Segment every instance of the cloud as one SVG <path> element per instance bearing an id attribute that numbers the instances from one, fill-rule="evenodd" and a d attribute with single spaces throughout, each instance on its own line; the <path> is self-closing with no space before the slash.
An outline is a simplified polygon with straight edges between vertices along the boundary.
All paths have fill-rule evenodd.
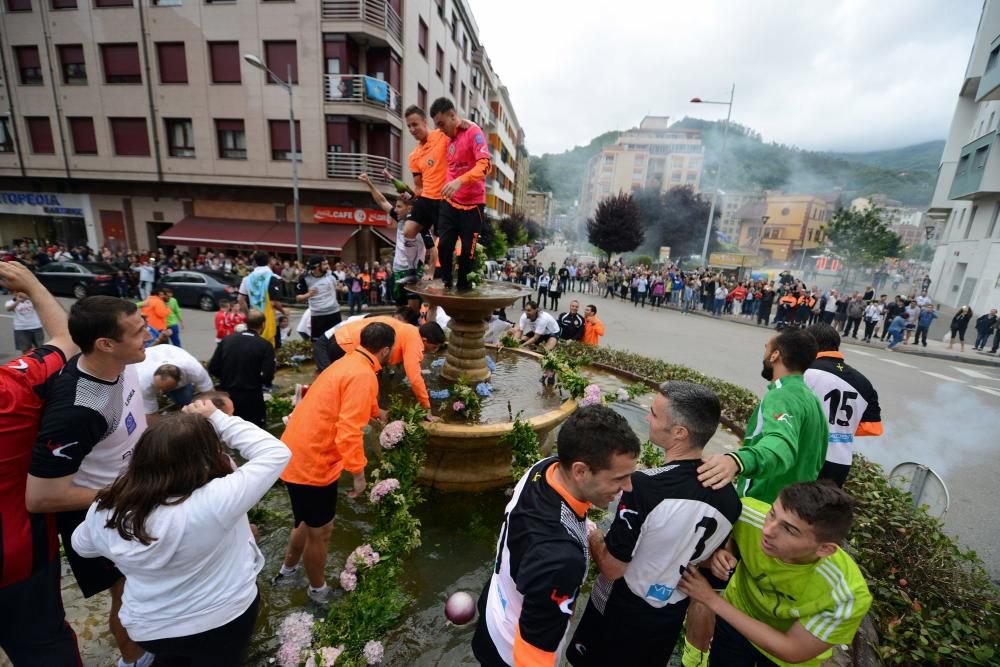
<path id="1" fill-rule="evenodd" d="M 732 119 L 762 132 L 764 139 L 816 150 L 876 150 L 945 137 L 977 27 L 981 1 L 933 2 L 929 0 L 846 0 L 838 3 L 800 2 L 789 0 L 705 0 L 695 3 L 618 0 L 612 3 L 589 0 L 508 0 L 504 2 L 469 0 L 490 60 L 508 88 L 531 153 L 557 152 L 587 142 L 602 132 L 636 126 L 645 114 L 725 118 L 726 107 L 690 105 L 689 98 L 726 99 L 733 81 L 737 86 Z"/>

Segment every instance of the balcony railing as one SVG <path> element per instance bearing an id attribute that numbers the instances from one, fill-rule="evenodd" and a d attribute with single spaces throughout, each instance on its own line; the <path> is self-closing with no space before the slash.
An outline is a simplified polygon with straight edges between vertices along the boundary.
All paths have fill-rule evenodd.
<path id="1" fill-rule="evenodd" d="M 337 21 L 364 21 L 374 26 L 384 29 L 395 37 L 398 41 L 402 42 L 402 20 L 399 15 L 386 0 L 322 0 L 322 19 Z"/>
<path id="2" fill-rule="evenodd" d="M 402 179 L 402 167 L 400 163 L 383 156 L 359 153 L 328 152 L 327 157 L 327 178 L 346 179 L 356 179 L 360 174 L 365 173 L 372 175 L 380 174 L 385 168 L 396 178 Z"/>
<path id="3" fill-rule="evenodd" d="M 402 104 L 401 97 L 398 91 L 386 82 L 366 75 L 345 75 L 327 74 L 325 78 L 325 98 L 326 102 L 356 104 L 388 110 L 397 116 L 401 116 Z"/>

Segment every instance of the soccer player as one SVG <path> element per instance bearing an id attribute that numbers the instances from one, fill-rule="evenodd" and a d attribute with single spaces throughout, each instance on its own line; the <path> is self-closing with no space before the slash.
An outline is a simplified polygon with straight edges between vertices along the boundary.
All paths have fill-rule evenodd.
<path id="1" fill-rule="evenodd" d="M 597 317 L 597 309 L 595 305 L 589 304 L 585 307 L 584 316 L 585 323 L 584 332 L 580 342 L 596 346 L 598 346 L 600 337 L 605 336 L 605 326 L 601 320 Z"/>
<path id="2" fill-rule="evenodd" d="M 146 414 L 147 424 L 151 423 L 159 417 L 158 397 L 161 392 L 167 394 L 177 406 L 188 405 L 193 399 L 194 393 L 212 391 L 214 387 L 211 377 L 200 361 L 184 349 L 171 345 L 159 345 L 147 348 L 145 358 L 136 368 Z"/>
<path id="3" fill-rule="evenodd" d="M 819 474 L 819 478 L 833 480 L 840 488 L 844 485 L 852 465 L 852 444 L 856 436 L 880 436 L 883 432 L 878 395 L 871 383 L 863 374 L 846 363 L 843 355 L 839 350 L 841 339 L 837 331 L 829 324 L 815 324 L 806 330 L 816 340 L 818 351 L 816 359 L 804 375 L 805 384 L 815 393 L 826 409 L 828 421 L 829 439 L 826 460 Z"/>
<path id="4" fill-rule="evenodd" d="M 513 334 L 523 345 L 539 345 L 551 350 L 555 348 L 558 342 L 560 330 L 559 324 L 551 314 L 540 310 L 536 302 L 528 301 Z"/>
<path id="5" fill-rule="evenodd" d="M 325 580 L 325 568 L 329 543 L 336 512 L 338 480 L 344 469 L 353 475 L 353 484 L 348 496 L 356 497 L 366 489 L 363 429 L 369 421 L 380 417 L 377 374 L 389 357 L 395 340 L 393 328 L 377 321 L 367 325 L 361 332 L 360 345 L 352 352 L 332 364 L 318 377 L 290 417 L 281 439 L 292 452 L 292 459 L 282 474 L 291 503 L 294 525 L 281 569 L 272 581 L 275 585 L 294 582 L 299 562 L 303 560 L 309 584 L 306 595 L 315 602 L 326 603 L 332 593 Z"/>
<path id="6" fill-rule="evenodd" d="M 827 481 L 792 484 L 781 491 L 773 506 L 749 497 L 742 498 L 743 511 L 726 548 L 716 551 L 710 562 L 712 575 L 729 582 L 721 597 L 695 567 L 686 568 L 678 589 L 707 606 L 719 616 L 709 659 L 709 667 L 748 667 L 781 664 L 819 666 L 831 656 L 832 645 L 850 644 L 872 601 L 864 576 L 852 558 L 837 545 L 849 534 L 854 507 L 851 497 Z"/>
<path id="7" fill-rule="evenodd" d="M 252 309 L 261 312 L 265 317 L 264 325 L 259 335 L 273 346 L 277 343 L 276 335 L 277 329 L 275 311 L 287 314 L 280 300 L 282 289 L 282 279 L 270 269 L 270 253 L 258 249 L 251 258 L 255 266 L 251 273 L 242 279 L 239 289 L 238 298 L 239 310 L 247 316 Z"/>
<path id="8" fill-rule="evenodd" d="M 506 508 L 491 578 L 484 587 L 478 603 L 479 616 L 472 644 L 475 658 L 486 667 L 558 665 L 568 626 L 588 568 L 588 541 L 585 514 L 592 504 L 606 507 L 620 491 L 629 491 L 641 444 L 623 416 L 603 405 L 584 407 L 570 416 L 561 428 L 557 443 L 558 455 L 535 463 L 519 481 Z"/>
<path id="9" fill-rule="evenodd" d="M 327 341 L 324 332 L 340 323 L 342 318 L 340 305 L 337 297 L 338 289 L 338 282 L 326 259 L 320 255 L 311 255 L 307 262 L 307 270 L 303 272 L 295 286 L 296 301 L 300 303 L 307 302 L 310 313 L 312 346 L 313 357 L 316 364 L 316 373 L 322 372 L 331 362 L 327 355 Z"/>
<path id="10" fill-rule="evenodd" d="M 560 339 L 569 341 L 582 339 L 585 325 L 584 319 L 579 313 L 579 302 L 573 299 L 570 303 L 568 312 L 560 314 L 557 320 L 560 327 Z"/>
<path id="11" fill-rule="evenodd" d="M 111 484 L 126 470 L 135 445 L 147 425 L 136 365 L 145 358 L 145 344 L 150 335 L 136 305 L 128 300 L 107 296 L 91 296 L 76 302 L 71 309 L 68 324 L 73 340 L 81 350 L 81 354 L 69 360 L 60 374 L 52 381 L 32 455 L 25 495 L 28 512 L 57 512 L 57 522 L 68 561 L 85 598 L 107 590 L 111 593 L 110 629 L 122 654 L 118 666 L 135 665 L 146 667 L 154 658 L 132 640 L 118 618 L 125 578 L 110 560 L 102 558 L 83 558 L 72 549 L 71 535 L 84 518 L 98 491 Z"/>
<path id="12" fill-rule="evenodd" d="M 67 358 L 79 350 L 70 337 L 65 311 L 26 266 L 14 261 L 0 263 L 0 285 L 31 300 L 40 323 L 51 337 L 46 343 L 0 367 L 0 648 L 15 665 L 81 665 L 75 634 L 65 619 L 61 598 L 59 549 L 54 515 L 29 514 L 25 502 L 26 480 L 43 408 L 51 384 L 50 379 L 61 371 Z"/>
<path id="13" fill-rule="evenodd" d="M 471 270 L 478 237 L 484 223 L 485 195 L 485 177 L 491 168 L 490 147 L 481 128 L 472 122 L 459 118 L 451 100 L 443 97 L 435 100 L 430 109 L 430 114 L 436 126 L 449 137 L 447 156 L 447 182 L 441 190 L 442 202 L 439 220 L 439 258 L 441 262 L 442 279 L 446 288 L 451 288 L 453 281 L 453 258 L 456 242 L 460 237 L 462 251 L 458 259 L 457 289 L 462 290 L 469 288 L 468 274 Z"/>
<path id="14" fill-rule="evenodd" d="M 712 390 L 696 383 L 673 381 L 662 384 L 647 416 L 650 442 L 665 451 L 665 465 L 632 473 L 632 491 L 626 491 L 617 505 L 615 518 L 606 536 L 596 529 L 589 534 L 590 551 L 601 573 L 594 586 L 586 609 L 567 651 L 567 658 L 574 666 L 633 665 L 666 665 L 682 628 L 689 602 L 686 595 L 675 589 L 685 566 L 705 559 L 725 542 L 742 509 L 738 498 L 731 485 L 718 490 L 704 488 L 696 477 L 703 449 L 717 429 L 721 411 L 720 401 Z"/>
<path id="15" fill-rule="evenodd" d="M 393 274 L 393 300 L 398 305 L 404 304 L 407 299 L 403 286 L 418 280 L 417 274 L 428 245 L 433 247 L 434 243 L 429 231 L 422 232 L 422 242 L 407 238 L 405 233 L 406 225 L 410 222 L 414 208 L 414 202 L 400 195 L 393 204 L 376 188 L 367 174 L 362 172 L 357 178 L 367 185 L 375 203 L 397 223 L 396 243 L 392 262 Z M 315 332 L 320 337 L 325 329 Z"/>
<path id="16" fill-rule="evenodd" d="M 449 141 L 447 135 L 437 129 L 428 132 L 427 119 L 424 110 L 417 106 L 410 106 L 405 110 L 404 117 L 408 130 L 418 143 L 409 156 L 408 161 L 415 185 L 415 197 L 411 216 L 404 227 L 404 236 L 408 239 L 414 239 L 421 234 L 429 254 L 425 267 L 425 279 L 432 279 L 437 261 L 437 248 L 433 241 L 427 246 L 430 230 L 437 230 L 442 196 L 441 191 L 447 179 L 448 168 L 447 155 Z"/>

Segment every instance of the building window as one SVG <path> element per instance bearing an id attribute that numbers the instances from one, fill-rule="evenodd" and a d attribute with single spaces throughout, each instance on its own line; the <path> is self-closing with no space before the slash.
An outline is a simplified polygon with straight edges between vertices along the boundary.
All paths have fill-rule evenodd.
<path id="1" fill-rule="evenodd" d="M 183 42 L 162 42 L 156 44 L 157 57 L 161 84 L 184 84 L 188 82 L 186 64 L 185 47 Z"/>
<path id="2" fill-rule="evenodd" d="M 467 98 L 467 88 L 464 82 L 461 85 L 461 94 L 460 101 L 461 99 L 460 105 L 467 109 L 469 106 Z"/>
<path id="3" fill-rule="evenodd" d="M 958 164 L 956 170 L 956 177 L 960 177 L 965 175 L 967 173 L 970 159 L 970 154 L 966 154 L 961 156 Z"/>
<path id="4" fill-rule="evenodd" d="M 989 150 L 989 146 L 984 146 L 977 149 L 975 153 L 975 169 L 983 169 L 986 164 Z"/>
<path id="5" fill-rule="evenodd" d="M 5 117 L 0 117 L 0 153 L 14 153 L 14 144 L 13 137 L 10 130 L 9 118 Z"/>
<path id="6" fill-rule="evenodd" d="M 964 231 L 963 240 L 969 239 L 975 220 L 978 210 L 978 205 L 973 205 L 969 216 L 967 225 Z"/>
<path id="7" fill-rule="evenodd" d="M 291 83 L 298 83 L 298 77 L 296 47 L 296 41 L 265 41 L 264 46 L 266 66 L 282 80 L 287 82 L 290 67 L 291 70 Z M 268 84 L 273 82 L 267 77 Z"/>
<path id="8" fill-rule="evenodd" d="M 990 52 L 986 66 L 985 71 L 988 72 L 995 68 L 1000 57 L 1000 45 Z"/>
<path id="9" fill-rule="evenodd" d="M 87 79 L 83 49 L 82 45 L 58 45 L 57 49 L 60 61 L 63 83 L 69 85 L 83 85 L 87 83 Z"/>
<path id="10" fill-rule="evenodd" d="M 113 145 L 115 154 L 121 156 L 150 156 L 150 147 L 145 118 L 109 118 Z"/>
<path id="11" fill-rule="evenodd" d="M 142 83 L 141 68 L 137 43 L 124 43 L 122 44 L 100 44 L 104 69 L 105 84 L 138 84 Z"/>
<path id="12" fill-rule="evenodd" d="M 428 31 L 428 27 L 421 17 L 418 24 L 418 44 L 419 50 L 422 56 L 427 57 Z"/>
<path id="13" fill-rule="evenodd" d="M 445 0 L 435 0 L 437 7 L 437 12 L 439 17 L 443 20 L 445 19 Z"/>
<path id="14" fill-rule="evenodd" d="M 68 9 L 77 9 L 77 0 L 51 0 L 51 6 L 53 10 Z"/>
<path id="15" fill-rule="evenodd" d="M 451 35 L 453 40 L 457 45 L 458 41 L 458 16 L 456 12 L 452 10 L 451 19 Z"/>
<path id="16" fill-rule="evenodd" d="M 95 7 L 101 8 L 108 7 L 131 7 L 133 4 L 132 0 L 95 0 Z"/>
<path id="17" fill-rule="evenodd" d="M 219 157 L 225 159 L 246 159 L 245 130 L 244 121 L 240 119 L 217 119 L 215 123 L 219 149 Z"/>
<path id="18" fill-rule="evenodd" d="M 444 60 L 444 51 L 439 44 L 436 47 L 436 55 L 435 70 L 438 77 L 441 78 L 443 74 Z"/>
<path id="19" fill-rule="evenodd" d="M 48 117 L 42 116 L 40 117 L 25 117 L 25 121 L 31 145 L 31 152 L 37 154 L 55 154 L 55 150 L 52 132 L 50 122 Z"/>
<path id="20" fill-rule="evenodd" d="M 422 109 L 426 109 L 427 105 L 427 91 L 422 85 L 418 84 L 417 89 L 417 106 Z"/>
<path id="21" fill-rule="evenodd" d="M 195 157 L 195 148 L 192 123 L 190 119 L 164 119 L 165 124 L 169 153 L 171 157 L 180 157 L 191 158 Z"/>
<path id="22" fill-rule="evenodd" d="M 469 41 L 467 35 L 463 34 L 462 41 L 462 50 L 463 58 L 467 63 L 469 59 Z"/>
<path id="23" fill-rule="evenodd" d="M 208 42 L 212 79 L 213 83 L 241 83 L 240 59 L 238 42 Z"/>
<path id="24" fill-rule="evenodd" d="M 457 73 L 455 67 L 449 67 L 450 72 L 449 85 L 449 89 L 452 96 L 454 96 L 456 91 L 456 83 Z"/>
<path id="25" fill-rule="evenodd" d="M 6 0 L 7 12 L 31 12 L 31 0 Z"/>
<path id="26" fill-rule="evenodd" d="M 289 124 L 287 120 L 268 120 L 272 155 L 272 160 L 292 160 L 291 138 L 289 130 Z M 295 133 L 297 156 L 298 161 L 302 162 L 302 151 L 300 122 L 295 120 Z"/>
<path id="27" fill-rule="evenodd" d="M 14 51 L 19 73 L 19 81 L 21 85 L 43 85 L 43 80 L 38 46 L 15 46 Z"/>
<path id="28" fill-rule="evenodd" d="M 152 6 L 182 6 L 182 0 L 152 0 Z"/>
<path id="29" fill-rule="evenodd" d="M 90 117 L 67 117 L 74 153 L 80 155 L 95 155 L 98 153 L 93 119 Z"/>

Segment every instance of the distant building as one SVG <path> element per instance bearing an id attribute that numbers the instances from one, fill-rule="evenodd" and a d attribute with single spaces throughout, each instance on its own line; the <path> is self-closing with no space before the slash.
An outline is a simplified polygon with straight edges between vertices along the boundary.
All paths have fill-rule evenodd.
<path id="1" fill-rule="evenodd" d="M 493 173 L 487 176 L 486 216 L 497 221 L 514 213 L 515 205 L 516 179 L 519 167 L 519 147 L 523 145 L 523 132 L 520 127 L 509 97 L 509 90 L 497 80 L 496 94 L 492 97 L 489 105 L 490 114 L 485 122 L 484 129 L 488 134 L 488 140 L 492 149 Z"/>
<path id="2" fill-rule="evenodd" d="M 582 216 L 590 216 L 600 201 L 615 194 L 649 188 L 663 192 L 672 187 L 689 185 L 698 190 L 704 161 L 704 150 L 698 130 L 670 128 L 668 116 L 646 116 L 638 127 L 623 132 L 614 144 L 604 146 L 601 152 L 591 159 L 584 177 L 579 210 Z"/>
<path id="3" fill-rule="evenodd" d="M 932 281 L 930 294 L 935 300 L 954 307 L 968 304 L 977 315 L 1000 304 L 1000 227 L 997 223 L 1000 212 L 1000 157 L 997 153 L 998 119 L 1000 115 L 1000 18 L 1000 1 L 986 0 L 966 70 L 960 85 L 956 107 L 938 171 L 938 179 L 928 214 L 936 228 L 934 234 L 938 243 L 929 275 Z"/>
<path id="4" fill-rule="evenodd" d="M 551 226 L 553 213 L 552 208 L 553 201 L 551 192 L 528 191 L 527 196 L 527 205 L 525 213 L 526 217 L 534 220 L 544 227 Z"/>
<path id="5" fill-rule="evenodd" d="M 748 202 L 737 212 L 742 221 L 739 244 L 741 248 L 752 251 L 777 263 L 802 264 L 805 254 L 821 245 L 826 239 L 825 227 L 839 204 L 839 197 L 835 195 L 791 194 L 768 192 L 763 204 L 759 202 Z"/>
<path id="6" fill-rule="evenodd" d="M 741 220 L 738 213 L 745 203 L 753 201 L 762 201 L 765 196 L 763 191 L 755 192 L 728 192 L 719 195 L 717 205 L 720 215 L 719 222 L 717 226 L 718 231 L 723 234 L 725 238 L 720 238 L 721 241 L 735 245 L 739 243 Z"/>
<path id="7" fill-rule="evenodd" d="M 863 213 L 873 206 L 880 208 L 882 212 L 882 217 L 891 230 L 900 237 L 902 247 L 907 248 L 927 242 L 925 227 L 926 213 L 921 210 L 904 206 L 900 201 L 890 199 L 880 193 L 869 197 L 858 197 L 851 201 L 851 209 Z"/>
<path id="8" fill-rule="evenodd" d="M 517 165 L 515 179 L 514 204 L 514 212 L 524 214 L 528 206 L 528 198 L 530 175 L 530 161 L 528 151 L 523 142 L 523 133 L 522 131 L 517 148 Z"/>

